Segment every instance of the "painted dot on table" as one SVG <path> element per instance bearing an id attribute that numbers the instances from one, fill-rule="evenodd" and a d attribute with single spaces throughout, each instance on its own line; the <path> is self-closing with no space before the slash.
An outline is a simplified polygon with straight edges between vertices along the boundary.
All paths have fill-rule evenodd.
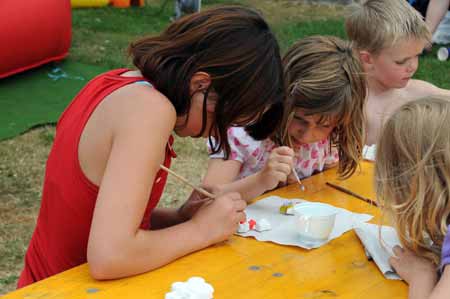
<path id="1" fill-rule="evenodd" d="M 283 273 L 277 272 L 276 272 L 271 275 L 274 277 L 282 277 L 283 275 Z"/>
<path id="2" fill-rule="evenodd" d="M 259 266 L 254 265 L 252 266 L 251 266 L 247 269 L 254 271 L 258 271 L 262 268 Z"/>
<path id="3" fill-rule="evenodd" d="M 85 291 L 88 293 L 95 293 L 101 290 L 98 289 L 96 288 L 90 288 Z"/>

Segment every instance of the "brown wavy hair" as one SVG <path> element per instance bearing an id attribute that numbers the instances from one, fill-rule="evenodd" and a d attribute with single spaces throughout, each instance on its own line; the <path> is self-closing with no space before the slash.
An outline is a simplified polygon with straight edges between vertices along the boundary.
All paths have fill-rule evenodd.
<path id="1" fill-rule="evenodd" d="M 289 49 L 283 58 L 285 81 L 286 79 L 288 102 L 282 128 L 278 132 L 277 136 L 286 144 L 290 144 L 287 128 L 296 108 L 300 108 L 306 111 L 306 115 L 321 114 L 320 122 L 325 121 L 331 118 L 336 119 L 336 126 L 331 135 L 331 145 L 337 147 L 339 156 L 338 174 L 342 178 L 346 178 L 352 175 L 356 170 L 362 155 L 362 148 L 364 144 L 365 130 L 364 110 L 367 93 L 367 85 L 365 76 L 357 54 L 352 48 L 351 43 L 332 36 L 310 36 L 300 40 Z"/>
<path id="2" fill-rule="evenodd" d="M 410 102 L 402 106 L 389 118 L 385 124 L 378 142 L 375 167 L 375 182 L 377 199 L 383 208 L 383 214 L 394 222 L 402 245 L 419 255 L 429 259 L 437 266 L 440 262 L 440 251 L 450 220 L 450 98 L 429 97 Z"/>
<path id="3" fill-rule="evenodd" d="M 227 156 L 230 150 L 226 132 L 229 126 L 246 126 L 251 120 L 258 119 L 248 129 L 255 138 L 260 139 L 268 138 L 280 124 L 283 116 L 284 103 L 283 74 L 279 46 L 268 25 L 259 13 L 252 9 L 238 6 L 223 6 L 186 16 L 173 23 L 158 36 L 146 37 L 130 44 L 129 52 L 134 64 L 149 81 L 172 102 L 179 116 L 187 114 L 190 108 L 191 96 L 189 89 L 190 78 L 197 72 L 207 72 L 211 77 L 211 85 L 208 91 L 212 89 L 219 95 L 214 114 L 214 124 L 209 133 L 210 145 L 214 152 L 224 149 Z M 203 105 L 203 122 L 202 135 L 206 124 L 206 105 Z M 216 143 L 213 143 L 211 137 L 217 133 Z"/>

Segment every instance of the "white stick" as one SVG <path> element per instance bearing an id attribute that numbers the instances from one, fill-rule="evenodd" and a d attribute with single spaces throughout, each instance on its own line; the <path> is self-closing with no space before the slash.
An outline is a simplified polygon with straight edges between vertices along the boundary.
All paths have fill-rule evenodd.
<path id="1" fill-rule="evenodd" d="M 301 190 L 303 191 L 305 190 L 305 186 L 302 183 L 294 167 L 293 166 L 292 170 L 295 177 L 298 183 Z"/>

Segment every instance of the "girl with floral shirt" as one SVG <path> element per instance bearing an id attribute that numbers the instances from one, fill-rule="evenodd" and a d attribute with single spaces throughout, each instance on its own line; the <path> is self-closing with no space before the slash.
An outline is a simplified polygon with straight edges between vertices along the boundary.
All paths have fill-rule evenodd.
<path id="1" fill-rule="evenodd" d="M 254 139 L 241 127 L 232 127 L 228 129 L 228 135 L 231 151 L 229 157 L 230 160 L 238 161 L 242 164 L 237 179 L 241 179 L 258 172 L 262 170 L 269 160 L 270 154 L 274 149 L 278 147 L 276 143 L 270 139 L 259 141 Z M 293 166 L 297 172 L 299 178 L 303 178 L 308 177 L 329 167 L 335 166 L 339 159 L 337 149 L 331 146 L 329 138 L 312 143 L 301 144 L 294 152 Z M 210 158 L 223 158 L 223 153 L 217 153 L 215 154 L 210 154 Z"/>
<path id="2" fill-rule="evenodd" d="M 231 153 L 227 156 L 222 153 L 211 154 L 207 173 L 203 181 L 204 185 L 217 186 L 220 191 L 239 191 L 243 198 L 248 200 L 282 184 L 295 182 L 294 169 L 300 178 L 308 177 L 337 164 L 340 177 L 345 178 L 351 176 L 357 168 L 365 135 L 363 114 L 367 88 L 366 81 L 357 54 L 353 51 L 350 43 L 335 37 L 321 36 L 312 36 L 300 40 L 289 49 L 283 59 L 284 73 L 286 86 L 287 102 L 284 123 L 270 139 L 263 139 L 251 133 L 252 127 L 232 127 L 227 130 Z"/>

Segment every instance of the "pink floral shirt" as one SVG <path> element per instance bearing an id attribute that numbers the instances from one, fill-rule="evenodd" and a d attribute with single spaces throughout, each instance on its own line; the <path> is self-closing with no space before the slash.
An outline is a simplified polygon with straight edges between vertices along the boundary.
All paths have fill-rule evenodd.
<path id="1" fill-rule="evenodd" d="M 232 127 L 228 129 L 228 138 L 231 150 L 229 159 L 238 161 L 242 163 L 241 170 L 238 179 L 246 177 L 260 171 L 266 164 L 272 150 L 278 146 L 270 139 L 266 139 L 262 141 L 257 141 L 248 135 L 244 128 L 240 127 Z M 330 142 L 328 138 L 327 139 L 314 143 L 302 145 L 300 148 L 296 149 L 294 162 L 296 170 L 300 178 L 308 177 L 317 172 L 323 171 L 325 166 L 335 164 L 338 160 L 338 154 L 336 148 L 330 148 Z M 220 152 L 216 154 L 210 154 L 210 158 L 224 158 L 224 153 Z M 211 150 L 208 142 L 208 150 Z"/>

